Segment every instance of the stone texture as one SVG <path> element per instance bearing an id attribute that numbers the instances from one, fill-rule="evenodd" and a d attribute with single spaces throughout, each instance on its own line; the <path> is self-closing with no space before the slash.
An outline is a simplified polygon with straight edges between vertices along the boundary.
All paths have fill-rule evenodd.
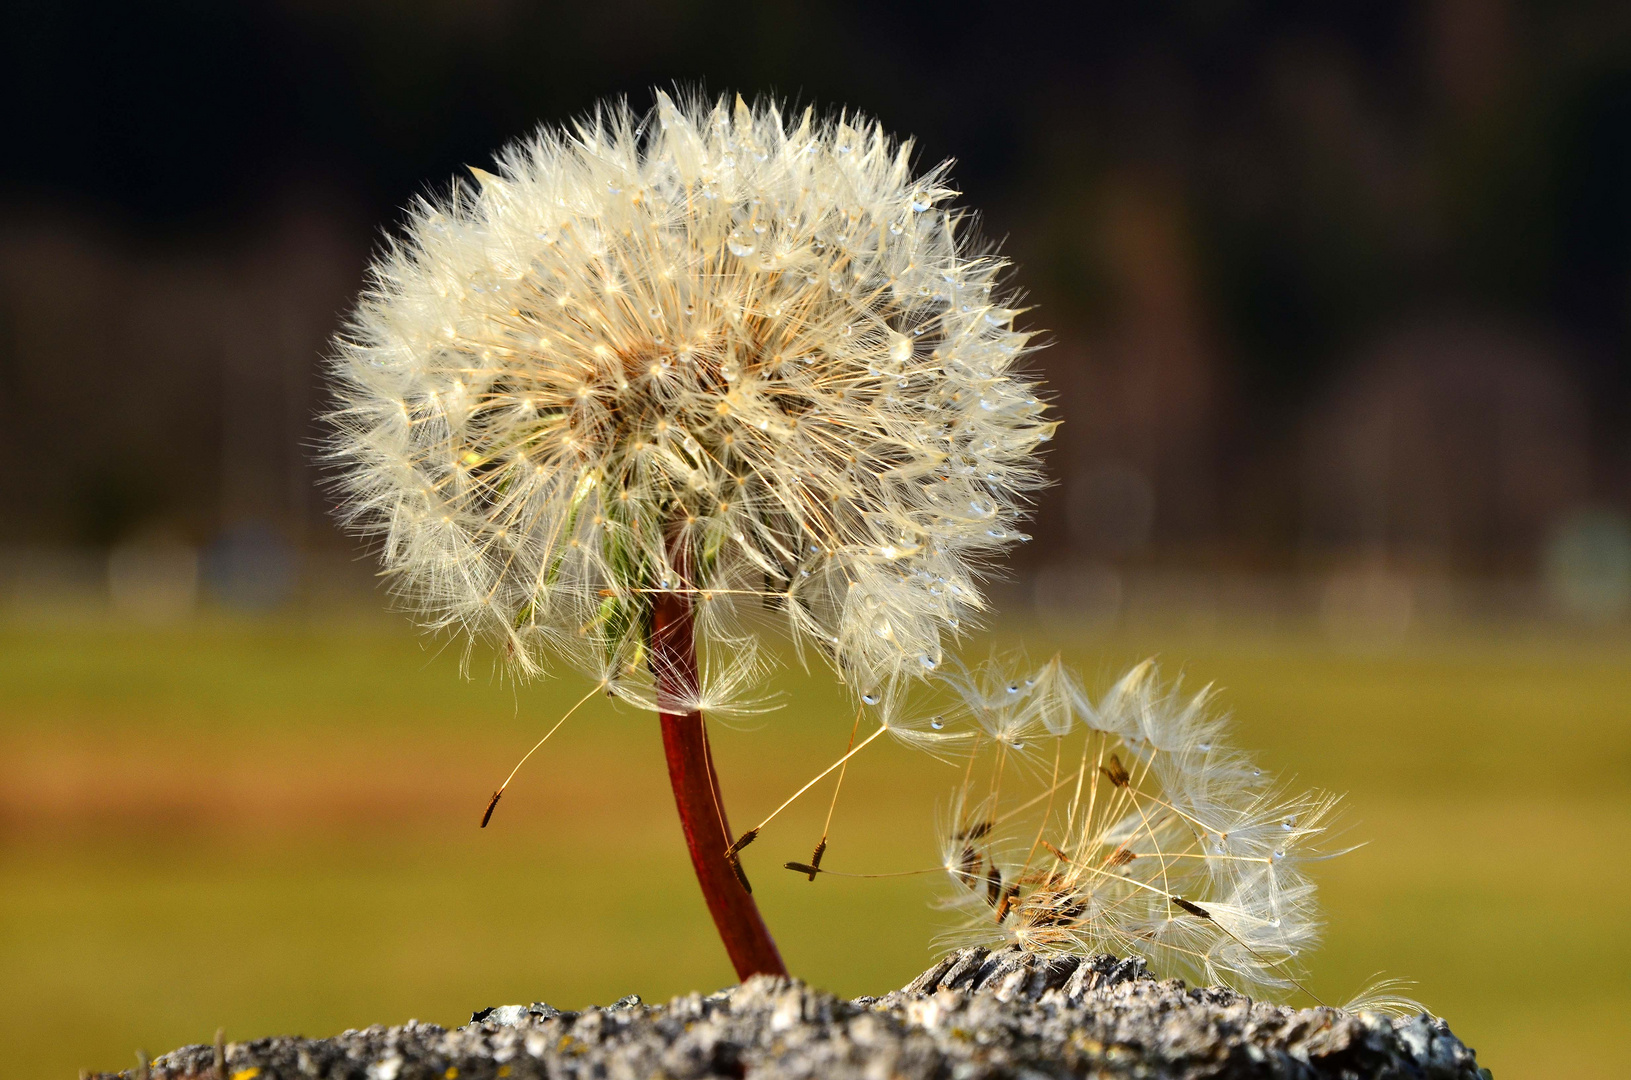
<path id="1" fill-rule="evenodd" d="M 845 1080 L 1083 1077 L 1212 1078 L 1411 1078 L 1415 1080 L 1475 1080 L 1487 1074 L 1442 1020 L 1424 1014 L 1404 1021 L 1321 1008 L 1302 1010 L 1264 1004 L 1222 988 L 1186 989 L 1180 981 L 1153 979 L 1140 960 L 1103 957 L 1040 960 L 1014 950 L 972 949 L 947 956 L 906 987 L 879 998 L 839 999 L 796 981 L 761 977 L 709 996 L 694 994 L 652 1007 L 631 996 L 609 1006 L 569 1013 L 541 1003 L 481 1009 L 467 1025 L 451 1030 L 420 1024 L 352 1030 L 330 1039 L 278 1037 L 227 1045 L 225 1080 L 532 1080 L 540 1078 L 738 1077 Z M 151 1078 L 215 1078 L 214 1047 L 194 1045 L 154 1060 Z"/>

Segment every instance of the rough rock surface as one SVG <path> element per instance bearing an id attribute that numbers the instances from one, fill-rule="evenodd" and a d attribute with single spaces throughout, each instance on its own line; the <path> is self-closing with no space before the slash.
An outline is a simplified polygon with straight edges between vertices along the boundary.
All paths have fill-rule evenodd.
<path id="1" fill-rule="evenodd" d="M 1412 1078 L 1416 1080 L 1476 1080 L 1488 1076 L 1442 1020 L 1423 1014 L 1407 1021 L 1321 1008 L 1302 1010 L 1260 1003 L 1226 989 L 1187 989 L 1180 981 L 1157 981 L 1139 960 L 1103 956 L 1043 961 L 1009 948 L 994 953 L 977 947 L 948 956 L 904 988 L 880 998 L 839 999 L 793 980 L 758 977 L 710 996 L 694 994 L 652 1007 L 632 996 L 609 1006 L 568 1013 L 541 1003 L 483 1009 L 457 1030 L 422 1024 L 352 1030 L 330 1039 L 278 1037 L 226 1045 L 224 1080 L 433 1080 L 530 1080 L 537 1078 L 757 1077 L 844 1080 L 1088 1077 L 1205 1078 Z M 192 1045 L 152 1061 L 151 1078 L 217 1078 L 216 1047 Z"/>

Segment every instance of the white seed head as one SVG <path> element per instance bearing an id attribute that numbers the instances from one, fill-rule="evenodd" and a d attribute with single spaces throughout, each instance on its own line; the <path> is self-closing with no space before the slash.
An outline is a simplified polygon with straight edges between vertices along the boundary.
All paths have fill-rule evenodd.
<path id="1" fill-rule="evenodd" d="M 971 763 L 941 825 L 942 863 L 954 886 L 947 903 L 965 914 L 954 941 L 1005 941 L 1042 955 L 1109 953 L 1143 955 L 1160 971 L 1248 989 L 1293 985 L 1301 970 L 1300 956 L 1318 940 L 1320 922 L 1305 864 L 1318 856 L 1335 800 L 1321 793 L 1291 794 L 1275 787 L 1243 754 L 1224 745 L 1224 721 L 1209 708 L 1210 691 L 1188 696 L 1161 684 L 1152 663 L 1139 664 L 1094 706 L 1056 660 L 1030 675 L 1005 680 L 990 666 L 958 687 L 984 737 L 984 767 Z M 1029 755 L 1013 752 L 1015 725 L 1027 725 Z"/>
<path id="2" fill-rule="evenodd" d="M 380 257 L 333 365 L 338 401 L 330 416 L 349 524 L 382 540 L 384 566 L 432 624 L 501 640 L 519 673 L 533 675 L 556 649 L 599 678 L 638 679 L 654 593 L 691 594 L 704 638 L 736 647 L 749 637 L 744 621 L 755 610 L 772 610 L 800 644 L 815 644 L 857 689 L 924 674 L 941 664 L 943 638 L 984 605 L 973 578 L 977 562 L 1023 537 L 1013 529 L 1040 477 L 1035 452 L 1053 431 L 1035 386 L 1015 371 L 1030 346 L 997 279 L 1005 264 L 961 237 L 944 166 L 914 176 L 909 148 L 859 116 L 785 121 L 774 104 L 683 103 L 662 96 L 647 118 L 610 106 L 568 131 L 548 129 L 500 153 L 496 172 L 414 208 L 405 234 Z"/>

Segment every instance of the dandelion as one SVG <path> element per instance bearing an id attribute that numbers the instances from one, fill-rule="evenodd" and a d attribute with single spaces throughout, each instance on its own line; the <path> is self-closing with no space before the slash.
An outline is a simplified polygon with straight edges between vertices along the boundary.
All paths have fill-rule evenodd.
<path id="1" fill-rule="evenodd" d="M 701 711 L 739 704 L 760 673 L 754 647 L 761 626 L 779 623 L 798 649 L 821 654 L 857 693 L 873 696 L 937 670 L 958 628 L 985 608 L 975 580 L 979 562 L 1024 537 L 1014 528 L 1040 478 L 1035 452 L 1054 430 L 1033 384 L 1015 372 L 1031 345 L 998 281 L 1005 263 L 970 240 L 944 165 L 914 175 L 910 147 L 861 116 L 784 118 L 775 103 L 677 102 L 662 94 L 648 117 L 607 106 L 569 130 L 546 129 L 498 154 L 496 171 L 414 206 L 405 233 L 380 256 L 333 364 L 337 402 L 330 416 L 346 522 L 380 542 L 385 571 L 430 627 L 497 641 L 518 676 L 537 675 L 554 657 L 584 672 L 609 693 L 661 713 L 670 770 L 697 873 L 740 975 L 782 969 L 727 842 Z"/>
<path id="2" fill-rule="evenodd" d="M 1226 721 L 1212 709 L 1210 689 L 1189 696 L 1161 683 L 1152 662 L 1134 668 L 1095 706 L 1055 660 L 1033 675 L 1008 681 L 994 668 L 958 686 L 985 737 L 986 772 L 976 769 L 974 758 L 941 826 L 942 867 L 954 885 L 947 904 L 965 915 L 958 941 L 1004 941 L 1041 955 L 1106 953 L 1142 955 L 1158 969 L 1246 989 L 1300 985 L 1298 958 L 1318 940 L 1320 924 L 1306 865 L 1329 854 L 1323 847 L 1336 799 L 1320 793 L 1296 794 L 1277 787 L 1245 755 L 1225 745 Z M 1049 722 L 1043 746 L 1023 761 L 1023 775 L 1004 784 L 1004 772 L 1016 772 L 1011 733 Z"/>

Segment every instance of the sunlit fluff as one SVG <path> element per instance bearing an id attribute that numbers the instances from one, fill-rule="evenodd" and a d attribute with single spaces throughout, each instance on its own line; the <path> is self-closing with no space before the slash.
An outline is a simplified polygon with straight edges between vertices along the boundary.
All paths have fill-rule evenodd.
<path id="1" fill-rule="evenodd" d="M 1161 683 L 1152 662 L 1137 665 L 1096 705 L 1056 660 L 1030 675 L 1012 675 L 995 666 L 962 681 L 962 693 L 984 746 L 969 767 L 942 826 L 942 857 L 955 888 L 948 902 L 967 916 L 956 940 L 1007 942 L 1039 954 L 1138 954 L 1161 972 L 1252 990 L 1296 984 L 1300 955 L 1319 939 L 1320 922 L 1306 864 L 1319 857 L 1335 799 L 1319 793 L 1295 794 L 1278 788 L 1247 756 L 1224 745 L 1226 721 L 1211 708 L 1209 690 L 1189 696 Z"/>
<path id="2" fill-rule="evenodd" d="M 497 638 L 521 674 L 536 674 L 550 650 L 564 653 L 592 675 L 639 695 L 653 594 L 680 591 L 694 597 L 703 640 L 746 643 L 752 612 L 773 612 L 800 645 L 814 643 L 859 691 L 938 667 L 945 637 L 984 605 L 973 576 L 978 562 L 1020 537 L 1013 528 L 1039 478 L 1035 450 L 1053 432 L 1033 384 L 1014 372 L 1029 345 L 997 280 L 1004 263 L 964 240 L 943 165 L 914 176 L 910 148 L 861 117 L 784 120 L 774 104 L 679 103 L 662 95 L 648 117 L 612 106 L 568 131 L 548 129 L 499 153 L 496 173 L 415 206 L 404 236 L 380 257 L 334 362 L 338 402 L 331 416 L 349 523 L 382 539 L 384 566 L 434 626 Z"/>

